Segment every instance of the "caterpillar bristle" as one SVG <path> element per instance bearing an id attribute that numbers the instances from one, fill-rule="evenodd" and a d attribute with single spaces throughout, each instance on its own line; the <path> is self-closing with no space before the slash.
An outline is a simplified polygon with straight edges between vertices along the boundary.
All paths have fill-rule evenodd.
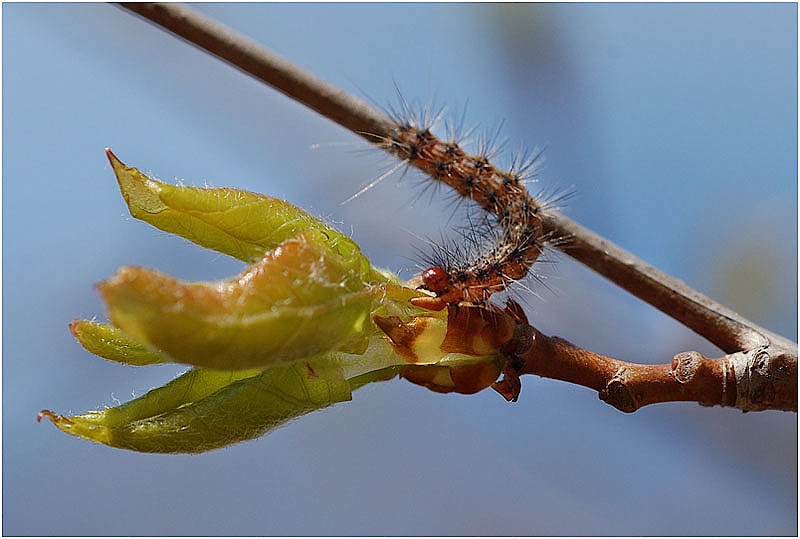
<path id="1" fill-rule="evenodd" d="M 544 248 L 540 204 L 531 197 L 520 181 L 519 171 L 512 173 L 503 171 L 492 164 L 505 142 L 498 142 L 502 124 L 488 137 L 479 138 L 479 154 L 470 154 L 453 142 L 442 142 L 428 128 L 422 129 L 412 126 L 414 122 L 398 119 L 391 145 L 386 148 L 404 161 L 420 169 L 433 179 L 451 187 L 462 197 L 473 200 L 488 213 L 495 216 L 500 233 L 494 234 L 489 248 L 484 251 L 476 247 L 483 242 L 484 231 L 473 227 L 469 234 L 463 235 L 467 249 L 451 244 L 439 252 L 450 252 L 449 259 L 445 256 L 424 271 L 423 275 L 436 276 L 423 280 L 423 287 L 434 293 L 443 303 L 486 302 L 493 293 L 506 289 L 509 283 L 524 277 Z M 511 163 L 527 171 L 534 163 L 527 159 Z M 466 255 L 473 250 L 478 251 L 476 257 L 465 263 Z M 408 103 L 403 100 L 403 107 L 408 113 Z"/>
<path id="2" fill-rule="evenodd" d="M 517 178 L 520 183 L 525 183 L 537 181 L 536 175 L 542 170 L 544 159 L 544 154 L 546 150 L 546 146 L 542 147 L 535 147 L 532 149 L 519 148 L 514 154 L 508 169 L 509 174 Z"/>
<path id="3" fill-rule="evenodd" d="M 551 261 L 544 255 L 546 247 L 566 241 L 545 233 L 542 213 L 558 207 L 575 193 L 571 190 L 541 190 L 533 197 L 525 186 L 537 180 L 537 174 L 541 171 L 545 147 L 515 152 L 504 170 L 496 164 L 509 143 L 502 135 L 503 122 L 486 134 L 474 136 L 475 129 L 464 129 L 467 104 L 455 120 L 445 118 L 445 107 L 419 106 L 408 101 L 395 83 L 398 102 L 383 109 L 394 120 L 394 131 L 388 136 L 378 137 L 380 146 L 400 161 L 347 200 L 356 198 L 390 175 L 402 168 L 404 173 L 411 168 L 419 169 L 427 177 L 416 191 L 415 201 L 428 194 L 437 195 L 444 184 L 451 188 L 449 198 L 454 207 L 450 221 L 465 200 L 472 200 L 482 211 L 479 218 L 468 212 L 466 225 L 456 229 L 456 239 L 426 240 L 430 251 L 419 250 L 420 287 L 433 293 L 440 301 L 439 305 L 487 302 L 493 294 L 504 291 L 529 275 L 547 289 L 544 277 L 531 268 L 538 260 L 545 264 Z M 447 138 L 443 141 L 433 133 L 438 123 L 443 123 Z M 464 148 L 468 145 L 474 148 L 474 154 Z M 526 284 L 519 285 L 537 295 Z"/>

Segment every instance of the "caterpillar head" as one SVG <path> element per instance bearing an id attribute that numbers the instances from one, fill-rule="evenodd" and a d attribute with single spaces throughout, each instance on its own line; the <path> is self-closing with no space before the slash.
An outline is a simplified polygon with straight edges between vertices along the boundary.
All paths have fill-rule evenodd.
<path id="1" fill-rule="evenodd" d="M 451 280 L 449 275 L 441 267 L 434 266 L 425 270 L 422 274 L 423 288 L 439 296 L 445 293 L 451 285 Z"/>
<path id="2" fill-rule="evenodd" d="M 425 296 L 413 298 L 409 301 L 414 305 L 418 307 L 434 311 L 439 311 L 447 306 L 447 300 L 441 296 L 448 294 L 450 290 L 451 280 L 450 276 L 441 268 L 436 265 L 425 270 L 421 276 L 422 284 L 419 288 L 433 293 L 436 296 Z"/>

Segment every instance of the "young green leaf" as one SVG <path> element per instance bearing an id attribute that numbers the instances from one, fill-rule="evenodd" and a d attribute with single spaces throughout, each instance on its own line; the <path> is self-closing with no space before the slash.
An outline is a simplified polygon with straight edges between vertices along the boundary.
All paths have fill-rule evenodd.
<path id="1" fill-rule="evenodd" d="M 62 432 L 114 447 L 143 452 L 166 453 L 198 453 L 258 437 L 301 415 L 351 398 L 350 384 L 342 378 L 321 378 L 310 363 L 301 362 L 293 365 L 274 367 L 265 371 L 224 372 L 205 369 L 193 369 L 167 384 L 121 406 L 72 417 L 64 417 L 44 409 L 39 416 L 49 418 Z"/>
<path id="2" fill-rule="evenodd" d="M 386 282 L 391 275 L 373 268 L 353 240 L 292 204 L 276 198 L 232 188 L 200 188 L 170 185 L 150 178 L 135 168 L 127 167 L 107 148 L 106 153 L 117 178 L 120 189 L 132 215 L 160 229 L 183 237 L 202 246 L 224 253 L 249 263 L 259 260 L 266 252 L 275 248 L 288 239 L 308 230 L 317 231 L 332 250 L 357 264 L 365 281 L 372 283 Z"/>
<path id="3" fill-rule="evenodd" d="M 129 365 L 141 366 L 154 364 L 175 362 L 174 360 L 164 353 L 133 340 L 120 329 L 110 325 L 86 320 L 73 320 L 69 326 L 71 332 L 85 349 L 96 355 L 117 362 Z"/>
<path id="4" fill-rule="evenodd" d="M 228 370 L 270 366 L 290 362 L 333 351 L 362 353 L 375 330 L 369 319 L 375 293 L 361 281 L 360 272 L 340 256 L 316 239 L 321 233 L 310 231 L 285 242 L 233 279 L 218 283 L 185 283 L 151 270 L 133 267 L 122 268 L 110 279 L 98 285 L 114 325 L 135 340 L 165 352 L 176 361 L 197 366 Z"/>

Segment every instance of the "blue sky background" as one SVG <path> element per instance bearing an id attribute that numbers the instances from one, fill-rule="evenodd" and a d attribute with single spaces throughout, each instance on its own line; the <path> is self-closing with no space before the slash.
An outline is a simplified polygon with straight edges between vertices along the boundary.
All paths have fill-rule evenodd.
<path id="1" fill-rule="evenodd" d="M 66 325 L 75 317 L 105 319 L 104 308 L 92 286 L 126 264 L 146 265 L 185 279 L 219 279 L 239 272 L 241 264 L 130 219 L 102 150 L 109 145 L 123 161 L 168 181 L 238 187 L 280 196 L 332 221 L 355 238 L 376 263 L 411 275 L 417 235 L 437 237 L 452 225 L 453 204 L 445 194 L 420 196 L 422 179 L 395 175 L 350 204 L 340 204 L 392 163 L 340 127 L 116 7 L 102 4 L 3 4 L 3 533 L 7 535 L 486 535 L 746 535 L 797 534 L 797 414 L 746 413 L 685 403 L 653 406 L 627 416 L 605 405 L 589 389 L 527 376 L 519 403 L 508 404 L 491 390 L 472 396 L 441 396 L 399 380 L 365 387 L 349 402 L 305 417 L 264 438 L 199 456 L 141 455 L 79 441 L 34 420 L 41 407 L 77 413 L 126 400 L 174 377 L 180 367 L 130 368 L 103 361 L 80 349 Z M 467 4 L 203 4 L 195 7 L 347 91 L 387 104 L 397 104 L 394 82 L 413 103 L 445 105 L 453 118 L 466 106 L 466 124 L 491 133 L 500 123 L 511 148 L 548 145 L 541 187 L 576 191 L 564 209 L 568 216 L 779 334 L 797 340 L 797 6 L 793 4 L 582 4 L 508 5 Z M 551 290 L 538 288 L 539 298 L 520 292 L 532 324 L 598 352 L 641 363 L 663 363 L 682 350 L 720 355 L 704 340 L 560 254 L 555 268 L 543 267 Z"/>

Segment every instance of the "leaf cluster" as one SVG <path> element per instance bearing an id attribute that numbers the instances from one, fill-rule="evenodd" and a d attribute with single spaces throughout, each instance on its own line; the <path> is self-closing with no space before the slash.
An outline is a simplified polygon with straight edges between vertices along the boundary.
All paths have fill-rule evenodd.
<path id="1" fill-rule="evenodd" d="M 108 149 L 107 154 L 132 216 L 203 246 L 234 257 L 248 264 L 240 274 L 221 282 L 184 282 L 154 270 L 138 267 L 123 267 L 97 287 L 107 307 L 110 323 L 75 319 L 69 328 L 83 348 L 110 361 L 139 366 L 176 362 L 192 368 L 169 383 L 123 405 L 67 418 L 45 409 L 41 414 L 66 433 L 111 446 L 145 452 L 201 452 L 258 437 L 303 414 L 351 399 L 353 389 L 407 372 L 409 380 L 438 391 L 474 392 L 490 385 L 498 376 L 497 346 L 479 346 L 479 351 L 441 348 L 448 335 L 447 312 L 429 313 L 408 303 L 423 293 L 403 285 L 392 273 L 374 268 L 353 240 L 302 210 L 282 200 L 237 189 L 175 186 L 159 182 L 124 164 Z M 412 319 L 403 346 L 415 349 L 414 359 L 394 353 L 398 346 L 374 321 L 394 321 L 404 329 L 403 317 Z"/>

